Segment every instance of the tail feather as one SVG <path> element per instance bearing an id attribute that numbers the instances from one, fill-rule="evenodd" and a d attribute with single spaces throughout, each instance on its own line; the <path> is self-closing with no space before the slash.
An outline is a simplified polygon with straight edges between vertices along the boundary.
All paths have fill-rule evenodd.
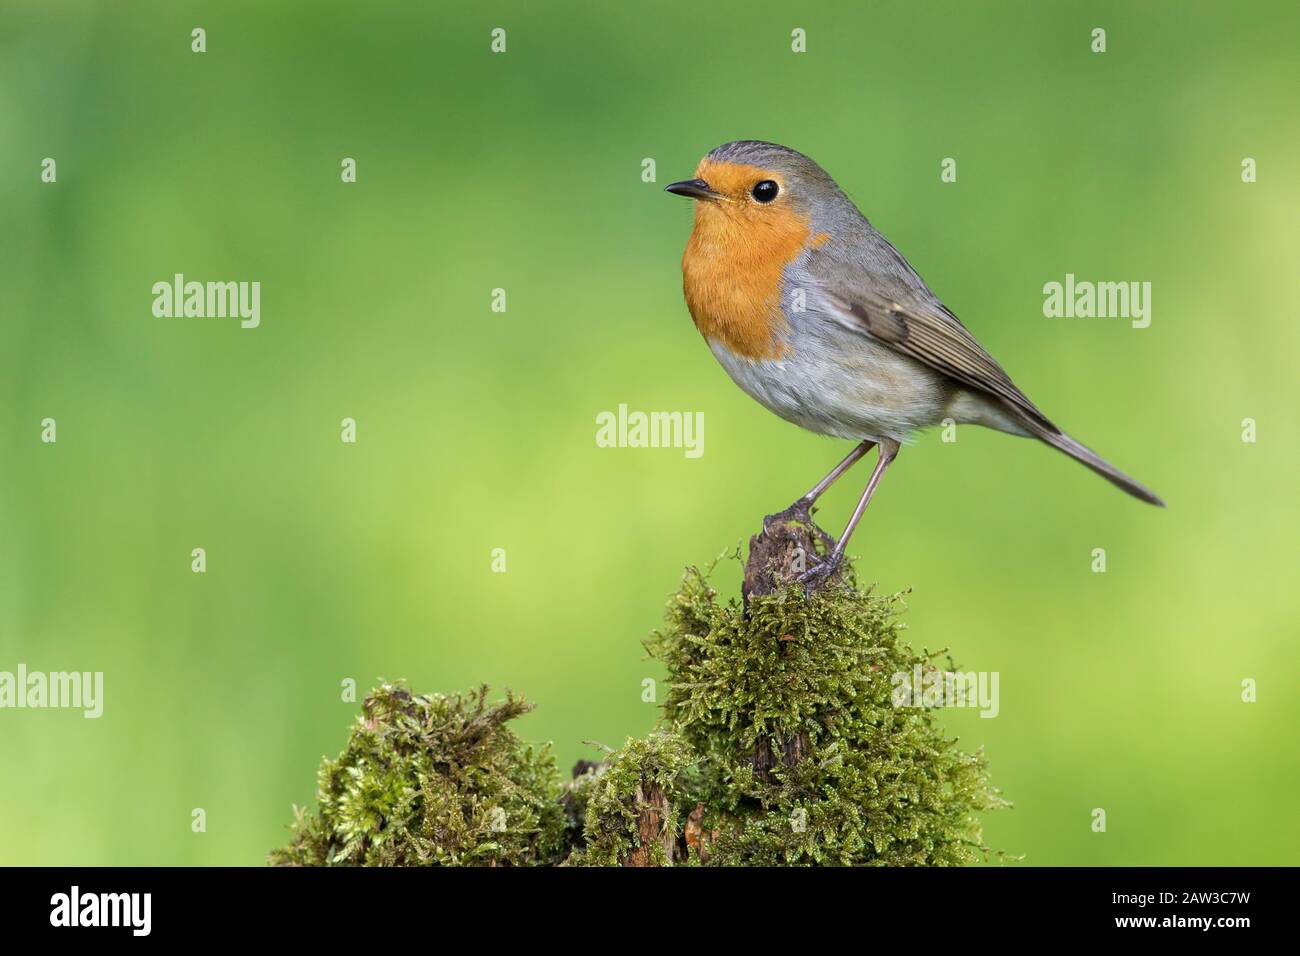
<path id="1" fill-rule="evenodd" d="M 1141 500 L 1160 507 L 1165 507 L 1165 502 L 1157 495 L 1139 482 L 1120 471 L 1091 450 L 1064 433 L 1043 427 L 1037 423 L 1025 422 L 1027 429 L 1036 437 L 1080 462 L 1118 487 Z"/>

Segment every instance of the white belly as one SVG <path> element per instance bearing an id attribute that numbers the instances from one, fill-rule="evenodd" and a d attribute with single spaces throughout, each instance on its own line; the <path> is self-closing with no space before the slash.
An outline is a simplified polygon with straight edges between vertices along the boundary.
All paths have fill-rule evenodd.
<path id="1" fill-rule="evenodd" d="M 916 429 L 939 423 L 952 390 L 939 375 L 917 362 L 863 336 L 817 322 L 814 334 L 802 322 L 792 328 L 783 358 L 754 360 L 736 356 L 716 341 L 708 342 L 715 356 L 738 386 L 762 405 L 784 419 L 816 433 L 854 440 L 905 439 Z"/>

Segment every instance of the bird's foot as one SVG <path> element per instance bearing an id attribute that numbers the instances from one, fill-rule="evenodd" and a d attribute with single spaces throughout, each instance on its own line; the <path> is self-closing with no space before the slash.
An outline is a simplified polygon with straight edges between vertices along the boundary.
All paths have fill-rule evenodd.
<path id="1" fill-rule="evenodd" d="M 811 502 L 805 498 L 800 498 L 783 511 L 766 516 L 763 520 L 763 527 L 766 532 L 774 522 L 778 524 L 793 521 L 813 525 L 813 521 L 811 513 Z"/>
<path id="2" fill-rule="evenodd" d="M 804 587 L 806 595 L 810 596 L 825 586 L 830 579 L 841 569 L 844 560 L 843 553 L 838 548 L 832 550 L 817 564 L 803 572 L 797 579 Z"/>

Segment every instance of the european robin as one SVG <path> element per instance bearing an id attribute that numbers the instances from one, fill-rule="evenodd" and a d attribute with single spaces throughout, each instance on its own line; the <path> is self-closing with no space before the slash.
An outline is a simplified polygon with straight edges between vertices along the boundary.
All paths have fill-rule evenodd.
<path id="1" fill-rule="evenodd" d="M 850 520 L 831 552 L 803 576 L 810 587 L 826 579 L 843 561 L 845 548 L 884 474 L 911 432 L 949 420 L 1040 440 L 1074 458 L 1141 501 L 1164 506 L 1157 495 L 1057 428 L 1026 396 L 901 255 L 815 161 L 785 146 L 759 141 L 736 141 L 719 146 L 704 157 L 692 179 L 669 184 L 666 191 L 694 199 L 694 225 L 682 261 L 685 299 L 693 319 L 718 361 L 741 389 L 781 418 L 820 434 L 858 441 L 847 457 L 787 510 L 806 515 L 826 489 L 875 446 L 878 460 Z"/>

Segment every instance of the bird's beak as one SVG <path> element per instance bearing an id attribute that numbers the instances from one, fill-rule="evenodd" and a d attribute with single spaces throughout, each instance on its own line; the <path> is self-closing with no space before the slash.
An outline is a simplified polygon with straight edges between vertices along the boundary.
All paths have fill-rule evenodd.
<path id="1" fill-rule="evenodd" d="M 665 187 L 666 192 L 695 199 L 714 200 L 721 198 L 721 194 L 714 191 L 704 179 L 694 179 L 671 183 Z"/>

